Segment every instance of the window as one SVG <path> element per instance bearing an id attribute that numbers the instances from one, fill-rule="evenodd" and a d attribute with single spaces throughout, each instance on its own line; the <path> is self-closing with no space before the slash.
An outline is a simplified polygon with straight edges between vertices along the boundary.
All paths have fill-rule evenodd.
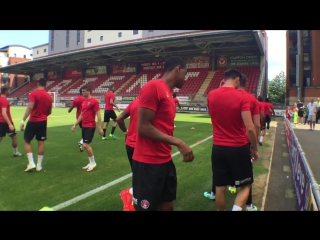
<path id="1" fill-rule="evenodd" d="M 103 36 L 100 36 L 100 41 L 103 41 Z"/>
<path id="2" fill-rule="evenodd" d="M 39 50 L 38 49 L 36 53 L 39 54 Z"/>
<path id="3" fill-rule="evenodd" d="M 304 53 L 304 62 L 309 62 L 309 53 Z"/>
<path id="4" fill-rule="evenodd" d="M 155 30 L 148 30 L 149 32 L 153 32 Z"/>
<path id="5" fill-rule="evenodd" d="M 14 53 L 14 57 L 16 57 L 16 53 Z"/>
<path id="6" fill-rule="evenodd" d="M 305 46 L 310 45 L 309 40 L 308 38 L 303 38 L 303 45 Z"/>
<path id="7" fill-rule="evenodd" d="M 87 43 L 91 43 L 91 38 L 88 38 L 87 41 Z"/>
<path id="8" fill-rule="evenodd" d="M 118 37 L 122 37 L 122 32 L 119 32 L 118 35 Z"/>
<path id="9" fill-rule="evenodd" d="M 47 48 L 43 49 L 43 51 L 44 53 L 48 51 L 45 49 Z"/>
<path id="10" fill-rule="evenodd" d="M 311 67 L 309 66 L 304 66 L 304 70 L 311 70 Z"/>
<path id="11" fill-rule="evenodd" d="M 137 35 L 138 34 L 138 30 L 133 30 L 133 35 Z"/>
<path id="12" fill-rule="evenodd" d="M 77 45 L 81 44 L 80 43 L 80 30 L 77 30 Z"/>
<path id="13" fill-rule="evenodd" d="M 55 50 L 54 49 L 54 30 L 51 30 L 51 51 Z"/>
<path id="14" fill-rule="evenodd" d="M 26 58 L 26 55 L 23 55 L 23 58 Z"/>
<path id="15" fill-rule="evenodd" d="M 91 32 L 93 30 L 88 30 L 86 31 Z"/>
<path id="16" fill-rule="evenodd" d="M 309 31 L 307 30 L 303 30 L 303 37 L 308 37 L 309 35 Z"/>
<path id="17" fill-rule="evenodd" d="M 69 30 L 66 30 L 66 46 L 68 49 L 69 45 Z"/>

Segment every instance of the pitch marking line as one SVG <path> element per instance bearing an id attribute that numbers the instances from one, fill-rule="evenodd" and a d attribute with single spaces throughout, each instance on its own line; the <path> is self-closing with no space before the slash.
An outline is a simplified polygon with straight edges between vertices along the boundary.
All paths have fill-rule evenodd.
<path id="1" fill-rule="evenodd" d="M 117 179 L 99 187 L 85 193 L 74 198 L 52 207 L 52 209 L 56 211 L 62 209 L 71 205 L 87 198 L 110 187 L 115 185 L 119 183 L 124 181 L 132 176 L 132 172 L 128 174 L 123 176 Z M 189 146 L 191 148 L 192 148 L 212 138 L 213 137 L 212 135 L 202 140 L 201 141 Z M 179 150 L 178 152 L 173 153 L 171 156 L 174 157 L 180 154 Z"/>

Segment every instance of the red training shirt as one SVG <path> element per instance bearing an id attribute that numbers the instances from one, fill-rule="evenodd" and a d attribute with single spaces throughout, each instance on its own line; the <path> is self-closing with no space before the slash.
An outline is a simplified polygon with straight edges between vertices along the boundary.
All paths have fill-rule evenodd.
<path id="1" fill-rule="evenodd" d="M 238 120 L 242 119 L 241 112 L 246 111 L 250 111 L 250 99 L 244 91 L 240 91 L 234 88 L 230 87 L 221 87 L 211 91 L 208 95 L 207 100 L 207 104 L 211 118 L 212 126 L 213 130 L 213 144 L 219 146 L 240 147 L 246 145 L 249 141 L 247 135 L 245 126 L 242 120 Z"/>
<path id="2" fill-rule="evenodd" d="M 266 107 L 265 114 L 267 115 L 271 115 L 271 113 L 270 109 L 273 109 L 274 107 L 272 103 L 268 102 L 264 102 L 264 103 Z"/>
<path id="3" fill-rule="evenodd" d="M 6 112 L 10 122 L 12 123 L 13 122 L 12 119 L 10 111 L 10 104 L 6 97 L 0 96 L 0 122 L 2 122 L 6 123 L 6 120 L 3 118 L 2 111 L 3 108 L 6 108 Z"/>
<path id="4" fill-rule="evenodd" d="M 139 99 L 138 108 L 146 108 L 151 110 L 155 112 L 155 117 L 152 123 L 152 125 L 160 131 L 169 136 L 173 136 L 174 128 L 174 120 L 176 113 L 176 107 L 174 103 L 172 95 L 172 91 L 165 83 L 163 79 L 156 79 L 158 80 L 153 80 L 144 85 L 140 92 Z M 171 145 L 159 142 L 153 141 L 149 139 L 142 137 L 137 133 L 136 141 L 136 145 L 133 157 L 135 161 L 141 162 L 149 164 L 162 164 L 168 162 L 172 159 L 171 154 L 172 149 Z"/>
<path id="5" fill-rule="evenodd" d="M 175 104 L 176 106 L 179 102 L 180 101 L 176 98 L 173 98 Z"/>
<path id="6" fill-rule="evenodd" d="M 250 101 L 250 111 L 252 116 L 252 120 L 254 115 L 260 115 L 260 107 L 257 99 L 251 94 L 243 90 L 239 90 L 242 91 L 248 96 L 248 97 Z"/>
<path id="7" fill-rule="evenodd" d="M 105 110 L 114 110 L 113 105 L 110 104 L 110 100 L 113 99 L 113 101 L 115 100 L 115 96 L 113 92 L 112 91 L 108 91 L 105 95 Z"/>
<path id="8" fill-rule="evenodd" d="M 100 111 L 100 109 L 99 102 L 94 98 L 88 98 L 90 99 L 86 99 L 82 104 L 82 127 L 91 128 L 95 128 L 96 126 L 95 118 L 96 114 L 96 112 Z"/>
<path id="9" fill-rule="evenodd" d="M 32 91 L 29 96 L 29 102 L 33 102 L 34 106 L 30 114 L 29 122 L 38 122 L 47 121 L 47 118 L 49 114 L 49 111 L 52 107 L 52 99 L 50 95 L 43 89 L 38 89 L 33 91 Z"/>
<path id="10" fill-rule="evenodd" d="M 78 119 L 81 113 L 82 109 L 82 104 L 86 99 L 86 98 L 82 96 L 79 96 L 73 100 L 71 106 L 72 107 L 76 107 L 77 109 L 76 115 L 76 119 Z"/>
<path id="11" fill-rule="evenodd" d="M 136 100 L 131 101 L 127 108 L 125 110 L 130 116 L 130 122 L 126 139 L 126 145 L 131 146 L 129 147 L 135 148 L 136 142 L 137 129 L 138 119 L 138 99 L 134 99 Z"/>

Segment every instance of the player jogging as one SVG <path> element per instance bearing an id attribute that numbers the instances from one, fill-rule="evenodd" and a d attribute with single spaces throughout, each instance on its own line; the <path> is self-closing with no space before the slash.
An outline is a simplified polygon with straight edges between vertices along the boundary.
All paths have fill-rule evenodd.
<path id="1" fill-rule="evenodd" d="M 11 138 L 12 142 L 13 152 L 13 156 L 16 157 L 21 157 L 22 155 L 18 150 L 18 145 L 16 133 L 10 111 L 10 104 L 8 100 L 7 99 L 10 93 L 10 87 L 6 86 L 2 86 L 1 88 L 0 103 L 0 143 L 2 140 L 2 138 L 6 136 L 7 133 L 10 138 Z"/>
<path id="2" fill-rule="evenodd" d="M 105 95 L 105 105 L 104 118 L 103 135 L 102 140 L 104 140 L 108 139 L 106 136 L 107 127 L 111 118 L 114 122 L 113 126 L 112 124 L 112 129 L 110 134 L 108 135 L 111 137 L 116 140 L 116 136 L 114 134 L 117 124 L 116 120 L 117 116 L 114 110 L 114 106 L 120 113 L 120 111 L 118 107 L 115 103 L 115 97 L 114 93 L 116 89 L 115 88 L 114 86 L 110 88 L 110 89 Z"/>
<path id="3" fill-rule="evenodd" d="M 258 96 L 258 100 L 260 108 L 260 117 L 261 121 L 260 126 L 260 136 L 258 141 L 260 146 L 263 146 L 263 139 L 265 135 L 266 123 L 266 114 L 265 116 L 266 109 L 266 105 L 264 101 L 263 103 L 263 98 L 260 96 Z"/>
<path id="4" fill-rule="evenodd" d="M 174 56 L 167 59 L 164 64 L 164 76 L 160 79 L 149 81 L 144 85 L 140 92 L 138 106 L 138 131 L 132 164 L 133 168 L 133 179 L 132 183 L 133 189 L 133 200 L 136 211 L 173 211 L 174 207 L 173 202 L 176 198 L 177 184 L 177 179 L 175 166 L 172 160 L 172 145 L 177 147 L 182 155 L 184 162 L 191 162 L 194 158 L 191 148 L 181 140 L 173 137 L 174 127 L 174 120 L 176 113 L 176 108 L 172 96 L 173 90 L 175 87 L 179 89 L 184 85 L 187 71 L 185 62 L 179 57 Z"/>
<path id="5" fill-rule="evenodd" d="M 76 119 L 78 119 L 81 113 L 82 109 L 82 104 L 86 99 L 86 98 L 82 96 L 82 86 L 79 90 L 79 92 L 80 96 L 79 96 L 73 100 L 71 106 L 68 111 L 69 114 L 76 106 L 77 111 L 76 114 Z M 81 139 L 78 143 L 79 150 L 82 152 L 83 152 L 83 139 Z M 82 128 L 82 122 L 80 122 L 79 125 L 80 128 Z"/>
<path id="6" fill-rule="evenodd" d="M 180 110 L 181 108 L 181 106 L 179 100 L 177 98 L 177 94 L 175 93 L 173 93 L 173 99 L 176 107 L 177 105 L 179 108 Z M 176 127 L 176 126 L 177 125 L 173 126 Z"/>
<path id="7" fill-rule="evenodd" d="M 40 78 L 37 83 L 38 89 L 31 92 L 29 96 L 29 103 L 26 110 L 21 122 L 20 126 L 20 130 L 24 131 L 25 151 L 27 155 L 29 163 L 25 171 L 28 172 L 36 168 L 37 172 L 42 170 L 42 163 L 44 155 L 44 143 L 47 138 L 47 117 L 51 114 L 52 110 L 52 100 L 51 96 L 47 93 L 45 89 L 47 81 L 43 78 Z M 35 136 L 38 143 L 38 156 L 37 165 L 35 165 L 32 151 L 31 142 Z M 26 127 L 24 130 L 24 123 L 29 116 L 29 120 L 26 125 Z"/>
<path id="8" fill-rule="evenodd" d="M 242 78 L 242 74 L 238 71 L 234 69 L 230 69 L 225 72 L 225 84 L 220 88 L 212 90 L 208 95 L 207 99 L 209 112 L 211 119 L 213 131 L 212 164 L 213 177 L 216 188 L 216 195 L 215 197 L 218 211 L 226 211 L 226 187 L 232 183 L 239 189 L 234 202 L 233 211 L 241 211 L 243 206 L 246 204 L 253 181 L 253 174 L 251 157 L 255 162 L 258 158 L 257 143 L 257 139 L 255 127 L 253 123 L 250 111 L 251 104 L 249 96 L 243 91 L 236 90 Z M 225 111 L 227 109 L 230 111 Z"/>
<path id="9" fill-rule="evenodd" d="M 269 133 L 269 131 L 271 120 L 271 113 L 274 117 L 274 114 L 275 116 L 274 107 L 272 103 L 270 103 L 269 98 L 266 98 L 265 101 L 265 114 L 266 130 L 266 135 L 270 134 Z M 303 111 L 302 107 L 303 107 L 303 103 L 302 105 L 301 110 Z M 301 118 L 303 117 L 303 113 L 302 112 L 302 117 Z"/>
<path id="10" fill-rule="evenodd" d="M 118 124 L 120 129 L 125 133 L 125 141 L 127 156 L 130 164 L 131 170 L 132 172 L 132 159 L 135 147 L 136 141 L 137 128 L 138 108 L 138 99 L 134 99 L 136 100 L 131 101 L 127 108 L 118 116 L 116 120 Z M 132 197 L 133 189 L 129 188 L 122 191 L 121 190 L 120 196 L 122 196 L 122 198 L 124 205 L 124 210 L 127 211 L 134 211 L 135 209 L 133 205 Z M 130 123 L 128 128 L 126 127 L 125 122 L 124 120 L 128 118 L 129 116 L 130 118 Z"/>
<path id="11" fill-rule="evenodd" d="M 72 127 L 71 130 L 74 132 L 77 125 L 82 121 L 82 131 L 83 147 L 87 153 L 89 158 L 89 164 L 82 168 L 89 172 L 93 170 L 97 165 L 94 156 L 93 151 L 90 144 L 92 142 L 96 128 L 95 118 L 97 115 L 98 123 L 98 131 L 101 136 L 103 133 L 103 131 L 101 128 L 101 118 L 99 102 L 91 96 L 92 90 L 90 86 L 87 85 L 82 87 L 82 94 L 86 100 L 82 104 L 82 111 L 79 117 L 76 122 Z"/>

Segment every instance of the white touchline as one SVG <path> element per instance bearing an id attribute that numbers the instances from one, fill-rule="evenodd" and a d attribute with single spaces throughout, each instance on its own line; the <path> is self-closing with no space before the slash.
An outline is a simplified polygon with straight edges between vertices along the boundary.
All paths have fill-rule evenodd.
<path id="1" fill-rule="evenodd" d="M 52 207 L 52 209 L 56 211 L 62 209 L 80 201 L 86 199 L 86 198 L 104 190 L 121 182 L 124 181 L 132 176 L 132 172 L 128 174 L 123 176 L 117 179 L 99 187 L 85 193 L 74 198 Z M 201 141 L 191 145 L 188 147 L 192 148 L 212 138 L 213 137 L 212 135 L 202 140 Z M 173 157 L 174 157 L 180 154 L 180 152 L 176 152 L 171 155 Z"/>

